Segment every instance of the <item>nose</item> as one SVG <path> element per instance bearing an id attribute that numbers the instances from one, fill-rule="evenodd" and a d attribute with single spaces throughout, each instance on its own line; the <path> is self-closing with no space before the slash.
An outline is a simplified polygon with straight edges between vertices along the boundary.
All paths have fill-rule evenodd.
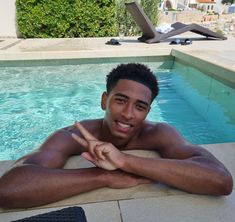
<path id="1" fill-rule="evenodd" d="M 122 116 L 126 119 L 128 119 L 128 120 L 133 118 L 134 116 L 134 108 L 132 104 L 126 104 L 123 108 L 122 112 Z"/>

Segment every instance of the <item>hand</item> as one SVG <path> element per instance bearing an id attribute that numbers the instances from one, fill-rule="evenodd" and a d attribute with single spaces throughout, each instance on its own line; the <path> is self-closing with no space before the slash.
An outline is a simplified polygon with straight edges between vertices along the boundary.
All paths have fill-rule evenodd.
<path id="1" fill-rule="evenodd" d="M 84 138 L 84 139 L 73 133 L 72 132 L 72 136 L 79 144 L 88 149 L 88 152 L 83 152 L 81 155 L 86 159 L 94 164 L 98 167 L 108 170 L 114 170 L 120 168 L 123 159 L 125 154 L 120 151 L 114 146 L 110 143 L 100 141 L 87 131 L 80 123 L 76 122 L 74 127 L 77 127 Z"/>

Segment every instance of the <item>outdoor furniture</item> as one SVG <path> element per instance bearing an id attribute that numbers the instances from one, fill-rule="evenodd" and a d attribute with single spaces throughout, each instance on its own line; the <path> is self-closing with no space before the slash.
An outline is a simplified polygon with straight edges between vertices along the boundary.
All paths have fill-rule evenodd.
<path id="1" fill-rule="evenodd" d="M 224 36 L 220 34 L 214 32 L 209 29 L 193 23 L 188 25 L 178 22 L 175 23 L 171 25 L 174 29 L 171 31 L 167 33 L 161 33 L 157 32 L 153 24 L 140 6 L 135 2 L 131 2 L 129 3 L 125 3 L 127 9 L 131 14 L 133 18 L 143 33 L 141 37 L 138 38 L 139 41 L 149 43 L 157 43 L 166 39 L 173 36 L 189 31 L 208 37 L 206 38 L 220 39 L 225 40 L 228 39 Z"/>

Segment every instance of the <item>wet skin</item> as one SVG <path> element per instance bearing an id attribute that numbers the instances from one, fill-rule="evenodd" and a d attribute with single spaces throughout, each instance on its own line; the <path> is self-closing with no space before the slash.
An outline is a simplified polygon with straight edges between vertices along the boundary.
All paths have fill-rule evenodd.
<path id="1" fill-rule="evenodd" d="M 215 195 L 227 195 L 232 192 L 233 182 L 231 175 L 222 163 L 205 149 L 189 143 L 172 127 L 164 123 L 151 123 L 145 120 L 151 106 L 151 92 L 149 88 L 137 82 L 130 80 L 121 79 L 108 95 L 105 91 L 101 99 L 101 108 L 106 111 L 103 119 L 85 120 L 60 130 L 51 135 L 41 146 L 39 150 L 18 160 L 13 168 L 4 174 L 0 180 L 0 206 L 8 208 L 31 207 L 53 202 L 81 193 L 102 187 L 119 188 L 125 188 L 155 181 L 192 193 Z M 63 170 L 63 166 L 71 155 L 81 155 L 88 160 L 94 163 L 97 167 L 86 169 Z M 162 158 L 160 159 L 139 157 L 122 152 L 122 150 L 141 150 L 153 150 L 159 153 Z"/>

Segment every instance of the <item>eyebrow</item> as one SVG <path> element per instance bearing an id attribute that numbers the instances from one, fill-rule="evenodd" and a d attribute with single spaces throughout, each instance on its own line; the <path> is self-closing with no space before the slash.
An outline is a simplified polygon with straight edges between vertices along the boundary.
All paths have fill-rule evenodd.
<path id="1" fill-rule="evenodd" d="M 124 94 L 120 93 L 113 94 L 116 96 L 122 97 L 126 99 L 129 99 L 129 97 Z M 146 102 L 141 100 L 137 100 L 137 102 L 142 104 L 148 107 L 150 106 L 150 104 Z"/>

